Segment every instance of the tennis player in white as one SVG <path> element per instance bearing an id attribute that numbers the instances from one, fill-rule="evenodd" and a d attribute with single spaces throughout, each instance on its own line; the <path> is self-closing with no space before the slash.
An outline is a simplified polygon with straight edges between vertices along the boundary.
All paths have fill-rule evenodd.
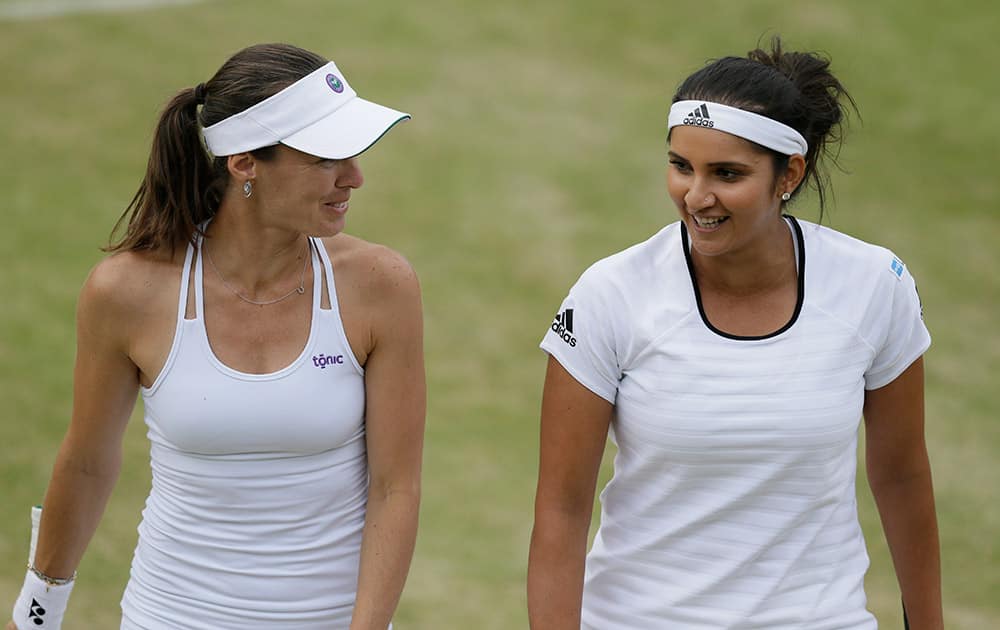
<path id="1" fill-rule="evenodd" d="M 408 115 L 359 98 L 335 63 L 295 46 L 272 44 L 249 47 L 230 58 L 209 82 L 178 92 L 159 120 L 145 179 L 126 215 L 124 235 L 91 273 L 80 296 L 73 416 L 45 497 L 37 549 L 9 627 L 59 629 L 78 565 L 118 475 L 122 435 L 138 394 L 142 396 L 150 444 L 152 488 L 144 510 L 130 576 L 122 601 L 123 630 L 244 630 L 255 628 L 386 630 L 406 579 L 416 534 L 425 401 L 420 294 L 415 272 L 398 253 L 343 233 L 352 192 L 364 183 L 357 156 Z"/>
<path id="2" fill-rule="evenodd" d="M 851 100 L 824 60 L 814 54 L 783 52 L 776 38 L 770 51 L 754 50 L 747 58 L 723 57 L 683 81 L 670 108 L 668 191 L 682 218 L 646 241 L 592 265 L 572 288 L 540 345 L 550 356 L 542 406 L 541 459 L 529 564 L 528 599 L 531 627 L 537 630 L 750 630 L 872 630 L 878 625 L 867 608 L 863 584 L 868 558 L 858 520 L 855 495 L 857 433 L 864 415 L 869 479 L 881 514 L 912 629 L 942 630 L 937 526 L 923 427 L 923 354 L 930 343 L 913 278 L 891 251 L 785 214 L 786 205 L 811 181 L 823 193 L 819 159 L 832 147 Z M 592 550 L 585 552 L 597 476 L 608 433 L 617 445 L 613 477 L 601 494 L 601 522 Z"/>

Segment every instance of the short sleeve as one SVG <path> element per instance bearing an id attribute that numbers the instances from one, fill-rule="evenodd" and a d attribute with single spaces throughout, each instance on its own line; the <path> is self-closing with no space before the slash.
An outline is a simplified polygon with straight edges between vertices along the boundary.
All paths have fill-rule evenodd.
<path id="1" fill-rule="evenodd" d="M 561 305 L 539 347 L 555 358 L 580 384 L 614 405 L 621 374 L 615 340 L 615 324 L 612 307 L 607 298 L 602 293 L 600 284 L 588 272 L 574 285 Z"/>
<path id="2" fill-rule="evenodd" d="M 874 338 L 876 354 L 865 375 L 865 388 L 869 390 L 880 388 L 890 383 L 926 351 L 930 344 L 931 338 L 923 320 L 922 307 L 914 279 L 905 265 L 896 257 L 890 254 L 891 260 L 886 271 L 888 279 L 883 281 L 883 293 L 890 301 L 879 306 L 877 314 L 881 324 Z"/>

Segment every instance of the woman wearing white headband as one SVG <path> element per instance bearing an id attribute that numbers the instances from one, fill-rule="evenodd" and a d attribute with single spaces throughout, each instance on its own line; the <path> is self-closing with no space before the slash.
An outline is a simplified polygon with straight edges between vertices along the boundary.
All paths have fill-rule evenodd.
<path id="1" fill-rule="evenodd" d="M 176 94 L 161 115 L 144 181 L 121 221 L 126 231 L 87 279 L 80 298 L 73 416 L 46 494 L 36 553 L 8 628 L 59 628 L 78 565 L 118 475 L 123 433 L 138 394 L 142 396 L 151 447 L 153 480 L 122 605 L 122 629 L 313 628 L 387 629 L 408 573 L 417 527 L 425 402 L 420 291 L 414 271 L 399 254 L 343 233 L 351 193 L 364 182 L 356 157 L 407 115 L 359 98 L 335 64 L 298 47 L 276 44 L 249 47 L 230 58 L 209 82 Z"/>
<path id="2" fill-rule="evenodd" d="M 938 536 L 930 472 L 924 440 L 922 355 L 930 343 L 912 276 L 890 251 L 784 214 L 806 181 L 825 199 L 819 159 L 837 140 L 850 98 L 819 55 L 783 52 L 776 37 L 770 50 L 714 61 L 682 82 L 670 110 L 667 188 L 681 218 L 644 242 L 592 265 L 572 288 L 540 345 L 550 355 L 542 403 L 541 458 L 528 576 L 528 603 L 532 629 L 575 630 L 877 628 L 862 586 L 868 561 L 854 497 L 857 435 L 863 413 L 869 478 L 893 557 L 906 613 L 914 629 L 942 629 Z M 609 431 L 617 446 L 613 477 L 601 494 L 601 524 L 589 554 L 586 550 L 597 476 Z"/>

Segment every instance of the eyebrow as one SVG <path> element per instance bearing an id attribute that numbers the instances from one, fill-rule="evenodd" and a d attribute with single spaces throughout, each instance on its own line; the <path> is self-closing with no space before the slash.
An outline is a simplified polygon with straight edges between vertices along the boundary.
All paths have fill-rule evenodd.
<path id="1" fill-rule="evenodd" d="M 707 165 L 710 167 L 716 168 L 721 167 L 730 167 L 751 168 L 751 165 L 746 163 L 735 161 L 722 161 L 720 162 L 712 162 Z M 674 158 L 687 162 L 690 160 L 671 150 L 667 152 L 669 157 Z"/>

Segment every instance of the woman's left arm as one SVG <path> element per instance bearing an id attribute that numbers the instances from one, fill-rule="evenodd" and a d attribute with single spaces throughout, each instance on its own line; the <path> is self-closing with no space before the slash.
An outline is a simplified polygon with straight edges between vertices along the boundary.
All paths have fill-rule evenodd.
<path id="1" fill-rule="evenodd" d="M 423 348 L 423 325 L 419 283 L 410 265 L 399 254 L 381 248 L 367 275 L 371 344 L 365 366 L 366 402 L 366 434 L 370 482 L 361 553 L 357 596 L 350 630 L 386 630 L 398 604 L 409 568 L 415 544 L 420 497 L 420 483 L 426 400 Z"/>
<path id="2" fill-rule="evenodd" d="M 939 539 L 931 475 L 924 434 L 924 373 L 922 356 L 916 360 L 898 377 L 886 386 L 866 392 L 864 407 L 866 443 L 866 460 L 868 479 L 877 505 L 896 572 L 911 630 L 943 630 Z"/>

